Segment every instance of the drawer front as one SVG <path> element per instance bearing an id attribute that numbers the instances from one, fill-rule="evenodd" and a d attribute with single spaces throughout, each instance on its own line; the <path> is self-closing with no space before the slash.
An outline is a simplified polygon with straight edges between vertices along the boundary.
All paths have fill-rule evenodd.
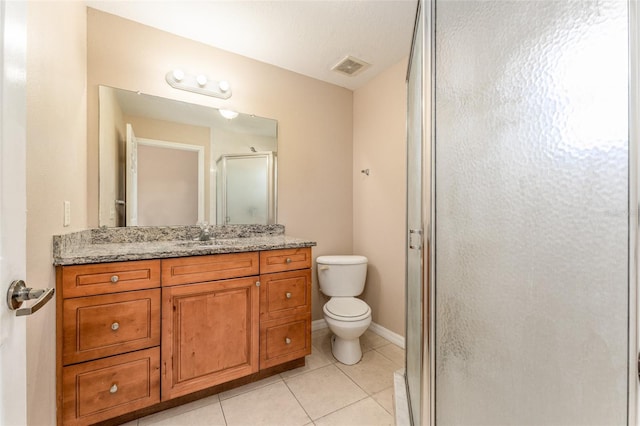
<path id="1" fill-rule="evenodd" d="M 263 369 L 305 356 L 311 353 L 311 326 L 310 315 L 302 315 L 291 319 L 291 318 L 275 321 L 266 322 L 261 328 L 260 338 L 261 340 L 261 351 L 260 368 Z"/>
<path id="2" fill-rule="evenodd" d="M 278 272 L 302 269 L 311 268 L 311 248 L 298 248 L 296 249 L 287 249 L 267 251 L 260 252 L 260 274 Z"/>
<path id="3" fill-rule="evenodd" d="M 261 283 L 260 292 L 261 290 L 261 320 L 265 320 L 276 319 L 307 312 L 310 312 L 311 298 L 311 269 L 261 275 L 260 279 Z"/>
<path id="4" fill-rule="evenodd" d="M 160 355 L 159 348 L 153 348 L 123 355 L 62 368 L 63 384 L 63 424 L 90 424 L 158 403 L 160 399 Z"/>
<path id="5" fill-rule="evenodd" d="M 66 365 L 160 345 L 160 289 L 137 291 L 115 294 L 68 299 L 63 301 L 63 364 Z"/>
<path id="6" fill-rule="evenodd" d="M 162 260 L 162 286 L 169 286 L 182 284 L 203 282 L 217 280 L 258 275 L 259 271 L 259 256 L 257 252 L 223 254 L 204 256 L 197 256 L 181 258 L 175 258 Z"/>
<path id="7" fill-rule="evenodd" d="M 69 266 L 62 266 L 62 297 L 67 298 L 95 295 L 159 287 L 160 283 L 160 260 L 150 260 L 148 261 L 138 261 Z"/>

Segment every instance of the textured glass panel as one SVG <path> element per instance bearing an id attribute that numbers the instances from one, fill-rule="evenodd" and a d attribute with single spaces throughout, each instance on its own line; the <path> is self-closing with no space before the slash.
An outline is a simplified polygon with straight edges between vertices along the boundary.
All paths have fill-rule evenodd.
<path id="1" fill-rule="evenodd" d="M 423 197 L 422 178 L 422 148 L 423 141 L 422 134 L 423 106 L 422 108 L 423 90 L 422 80 L 423 74 L 423 36 L 422 19 L 419 17 L 412 51 L 408 83 L 408 138 L 407 161 L 408 169 L 407 192 L 407 233 L 411 230 L 422 229 L 422 201 Z M 406 338 L 406 377 L 408 396 L 412 420 L 415 425 L 421 424 L 421 412 L 423 353 L 423 273 L 422 250 L 416 248 L 407 250 L 407 272 L 406 307 L 407 311 Z"/>
<path id="2" fill-rule="evenodd" d="M 436 421 L 438 425 L 610 425 L 627 423 L 627 393 L 628 241 L 627 4 L 622 1 L 508 1 L 474 2 L 436 0 L 435 76 L 436 184 Z"/>

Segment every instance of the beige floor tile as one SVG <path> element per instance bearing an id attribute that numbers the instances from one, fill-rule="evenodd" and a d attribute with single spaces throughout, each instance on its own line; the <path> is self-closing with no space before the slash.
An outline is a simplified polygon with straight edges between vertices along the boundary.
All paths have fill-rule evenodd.
<path id="1" fill-rule="evenodd" d="M 228 426 L 257 426 L 261 425 L 278 426 L 300 426 L 308 424 L 310 419 L 284 383 L 281 381 L 276 383 L 221 401 L 222 407 Z"/>
<path id="2" fill-rule="evenodd" d="M 373 426 L 394 425 L 394 418 L 370 397 L 346 407 L 319 419 L 314 422 L 316 426 Z"/>
<path id="3" fill-rule="evenodd" d="M 353 365 L 346 365 L 339 363 L 334 364 L 346 374 L 359 386 L 371 395 L 393 386 L 393 372 L 398 369 L 397 365 L 382 355 L 375 351 L 364 352 L 361 362 Z"/>
<path id="4" fill-rule="evenodd" d="M 251 383 L 226 391 L 219 394 L 220 400 L 228 399 L 241 394 L 255 390 L 278 382 L 283 379 L 277 374 L 255 382 Z"/>
<path id="5" fill-rule="evenodd" d="M 138 426 L 138 420 L 135 420 L 128 422 L 121 425 L 119 426 Z"/>
<path id="6" fill-rule="evenodd" d="M 400 347 L 390 343 L 390 344 L 379 347 L 375 349 L 375 350 L 395 363 L 400 367 L 404 367 L 405 363 L 405 351 Z"/>
<path id="7" fill-rule="evenodd" d="M 195 405 L 187 404 L 183 406 L 177 407 L 139 419 L 138 426 L 225 426 L 226 422 L 221 409 L 221 405 L 216 395 L 196 402 L 201 404 Z M 184 411 L 184 408 L 190 406 L 195 409 Z M 209 401 L 209 405 L 202 405 L 202 401 Z"/>
<path id="8" fill-rule="evenodd" d="M 316 419 L 337 410 L 345 407 L 350 404 L 366 397 L 366 393 L 356 385 L 342 372 L 333 364 L 285 380 L 285 382 L 305 410 L 312 419 Z"/>
<path id="9" fill-rule="evenodd" d="M 360 341 L 363 352 L 383 346 L 388 345 L 390 342 L 370 330 L 368 330 L 360 337 Z"/>
<path id="10" fill-rule="evenodd" d="M 385 389 L 372 395 L 372 398 L 379 404 L 389 413 L 394 416 L 394 387 L 389 388 Z"/>
<path id="11" fill-rule="evenodd" d="M 279 375 L 284 379 L 293 377 L 297 375 L 305 373 L 330 364 L 333 362 L 333 359 L 328 359 L 321 351 L 314 347 L 312 347 L 312 351 L 311 355 L 307 356 L 305 362 L 306 362 L 305 366 L 295 369 L 284 372 Z"/>

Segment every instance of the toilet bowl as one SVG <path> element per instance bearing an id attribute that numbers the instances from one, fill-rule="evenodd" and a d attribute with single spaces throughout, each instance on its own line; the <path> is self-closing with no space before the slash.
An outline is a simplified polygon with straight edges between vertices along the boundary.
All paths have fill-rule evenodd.
<path id="1" fill-rule="evenodd" d="M 323 306 L 324 318 L 332 333 L 332 353 L 339 362 L 349 365 L 359 362 L 362 356 L 359 338 L 367 329 L 371 323 L 371 308 L 363 301 L 355 297 L 363 292 L 366 276 L 367 258 L 363 256 L 321 256 L 316 259 L 320 288 L 322 292 L 332 298 Z"/>

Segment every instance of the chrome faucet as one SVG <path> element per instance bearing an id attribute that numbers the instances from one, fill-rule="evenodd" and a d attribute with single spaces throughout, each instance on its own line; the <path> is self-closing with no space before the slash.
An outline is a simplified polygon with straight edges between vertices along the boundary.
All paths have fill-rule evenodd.
<path id="1" fill-rule="evenodd" d="M 209 241 L 211 237 L 211 230 L 207 222 L 203 222 L 199 224 L 200 228 L 200 233 L 198 239 L 198 240 L 203 241 Z"/>

